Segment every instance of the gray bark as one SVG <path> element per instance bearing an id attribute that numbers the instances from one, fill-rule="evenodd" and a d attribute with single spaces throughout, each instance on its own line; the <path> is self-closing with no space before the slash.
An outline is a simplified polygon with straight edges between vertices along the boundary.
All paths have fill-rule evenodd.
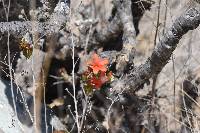
<path id="1" fill-rule="evenodd" d="M 62 25 L 63 26 L 68 19 L 69 21 L 69 6 L 67 3 L 63 2 L 59 2 L 56 6 L 53 13 L 51 14 L 50 19 L 46 22 L 28 21 L 21 21 L 4 22 L 0 22 L 0 32 L 9 32 L 16 35 L 23 35 L 27 32 L 35 32 L 45 34 L 58 33 Z"/>
<path id="2" fill-rule="evenodd" d="M 173 25 L 168 30 L 161 40 L 156 46 L 151 55 L 144 64 L 141 65 L 133 70 L 132 70 L 131 74 L 129 74 L 123 78 L 122 79 L 124 80 L 117 81 L 113 83 L 114 88 L 121 91 L 123 89 L 121 88 L 123 85 L 123 88 L 131 89 L 131 91 L 135 91 L 141 88 L 143 84 L 147 82 L 154 74 L 157 74 L 162 71 L 163 67 L 168 63 L 173 52 L 176 48 L 179 41 L 182 37 L 184 35 L 190 30 L 193 30 L 199 26 L 200 22 L 200 10 L 199 6 L 194 8 L 190 8 L 174 21 Z M 119 83 L 120 81 L 120 85 L 119 87 Z"/>

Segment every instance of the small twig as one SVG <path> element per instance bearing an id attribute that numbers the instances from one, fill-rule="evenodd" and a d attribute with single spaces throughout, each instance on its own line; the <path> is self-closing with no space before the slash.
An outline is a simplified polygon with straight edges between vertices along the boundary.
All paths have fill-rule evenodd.
<path id="1" fill-rule="evenodd" d="M 165 34 L 166 24 L 167 20 L 168 6 L 168 0 L 166 0 L 165 10 L 164 21 L 163 32 L 163 36 Z"/>
<path id="2" fill-rule="evenodd" d="M 72 78 L 73 92 L 74 103 L 75 109 L 75 121 L 77 126 L 78 132 L 78 133 L 82 132 L 80 130 L 79 117 L 77 105 L 76 92 L 75 77 L 75 45 L 73 39 L 73 34 L 71 34 L 72 42 L 72 46 L 73 44 L 72 49 L 72 57 L 73 63 L 72 74 Z"/>
<path id="3" fill-rule="evenodd" d="M 176 115 L 176 79 L 175 66 L 174 57 L 172 53 L 172 57 L 173 71 L 173 87 L 174 101 L 174 118 L 177 118 L 175 117 Z M 175 123 L 175 127 L 176 129 L 176 125 Z"/>
<path id="4" fill-rule="evenodd" d="M 14 115 L 17 115 L 17 112 L 15 100 L 14 90 L 12 89 L 14 89 L 13 86 L 13 77 L 12 68 L 11 57 L 10 53 L 11 55 L 10 46 L 10 33 L 8 30 L 7 39 L 7 46 L 8 60 L 9 73 L 10 77 L 10 81 L 12 96 L 12 100 L 14 108 Z M 9 21 L 9 17 L 10 7 L 11 1 L 9 0 L 8 3 L 7 12 L 6 10 L 5 3 L 4 5 L 4 0 L 2 1 L 6 16 L 6 20 L 7 22 Z"/>
<path id="5" fill-rule="evenodd" d="M 161 0 L 159 0 L 159 4 L 158 9 L 157 18 L 156 31 L 154 39 L 154 47 L 155 47 L 157 43 L 156 43 L 158 35 L 159 28 L 160 22 L 160 14 Z M 158 74 L 155 75 L 153 77 L 152 92 L 152 106 L 154 106 L 155 102 L 155 97 L 156 93 L 155 95 L 156 91 L 155 88 L 156 90 L 156 85 Z"/>

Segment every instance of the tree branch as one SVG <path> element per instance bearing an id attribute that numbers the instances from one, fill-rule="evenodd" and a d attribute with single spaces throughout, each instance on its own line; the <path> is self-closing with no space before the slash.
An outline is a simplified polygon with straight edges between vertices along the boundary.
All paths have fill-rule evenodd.
<path id="1" fill-rule="evenodd" d="M 161 72 L 164 67 L 168 62 L 173 52 L 176 48 L 179 41 L 182 37 L 184 35 L 190 30 L 193 30 L 199 26 L 200 22 L 200 7 L 195 7 L 197 8 L 191 8 L 189 9 L 179 17 L 177 18 L 171 27 L 162 38 L 153 51 L 151 56 L 148 58 L 146 62 L 134 70 L 128 75 L 123 78 L 124 80 L 114 82 L 113 85 L 117 90 L 121 90 L 123 85 L 124 87 L 122 88 L 127 88 L 132 90 L 130 91 L 136 91 L 142 87 L 154 74 L 157 74 Z M 120 86 L 119 84 L 118 82 L 120 82 Z"/>
<path id="2" fill-rule="evenodd" d="M 13 34 L 19 35 L 23 35 L 27 32 L 36 32 L 44 34 L 55 33 L 56 33 L 60 30 L 61 26 L 63 26 L 68 19 L 69 13 L 69 6 L 67 3 L 63 2 L 59 2 L 56 6 L 54 10 L 54 11 L 50 17 L 49 21 L 45 22 L 27 21 L 22 22 L 18 21 L 6 22 L 0 22 L 0 32 L 8 32 L 8 31 Z M 34 24 L 34 28 L 33 26 Z"/>
<path id="3" fill-rule="evenodd" d="M 117 8 L 117 14 L 119 14 L 119 17 L 121 21 L 123 29 L 123 39 L 122 37 L 123 43 L 123 47 L 120 55 L 118 56 L 117 61 L 116 67 L 117 73 L 117 75 L 122 75 L 124 72 L 128 64 L 132 64 L 132 61 L 134 57 L 135 49 L 134 47 L 136 43 L 135 38 L 136 40 L 136 33 L 135 28 L 133 22 L 133 18 L 131 6 L 132 6 L 131 0 L 123 0 L 122 2 L 118 0 L 119 1 L 115 1 L 115 5 Z"/>
<path id="4" fill-rule="evenodd" d="M 105 44 L 105 43 L 118 37 L 123 33 L 123 27 L 122 23 L 123 23 L 120 19 L 120 14 L 116 12 L 118 12 L 118 7 L 119 7 L 122 5 L 117 4 L 116 6 L 116 3 L 112 11 L 112 15 L 108 23 L 105 27 L 100 27 L 102 28 L 97 29 L 96 34 L 94 34 L 95 39 L 99 44 L 100 45 Z M 131 0 L 131 2 L 126 0 L 121 1 L 124 3 L 127 2 L 130 4 L 128 5 L 127 4 L 123 5 L 129 8 L 122 11 L 122 9 L 120 12 L 125 14 L 129 13 L 128 14 L 132 16 L 132 22 L 133 22 L 135 27 L 136 33 L 137 34 L 139 33 L 138 24 L 145 11 L 142 8 L 141 10 L 141 6 L 144 7 L 145 10 L 149 10 L 151 6 L 153 3 L 153 1 L 149 0 L 149 1 Z M 127 6 L 131 6 L 129 7 Z"/>

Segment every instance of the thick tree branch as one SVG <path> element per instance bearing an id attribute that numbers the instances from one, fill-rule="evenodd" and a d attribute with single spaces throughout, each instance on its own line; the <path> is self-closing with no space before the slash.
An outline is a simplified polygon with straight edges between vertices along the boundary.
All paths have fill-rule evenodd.
<path id="1" fill-rule="evenodd" d="M 118 75 L 119 75 L 123 74 L 125 70 L 127 65 L 133 63 L 131 62 L 134 57 L 135 49 L 134 47 L 136 43 L 135 38 L 136 40 L 136 33 L 135 28 L 133 22 L 133 18 L 131 6 L 132 6 L 131 0 L 124 0 L 122 1 L 117 1 L 116 0 L 115 5 L 117 8 L 117 14 L 119 14 L 119 17 L 121 21 L 123 28 L 123 39 L 122 37 L 123 43 L 123 47 L 120 56 L 118 56 L 116 68 L 118 71 Z"/>
<path id="2" fill-rule="evenodd" d="M 139 67 L 132 71 L 132 73 L 125 77 L 123 81 L 119 81 L 121 85 L 118 87 L 119 84 L 113 83 L 115 88 L 121 90 L 122 88 L 120 87 L 125 86 L 125 88 L 129 88 L 133 91 L 136 91 L 141 88 L 143 84 L 149 80 L 154 74 L 156 74 L 160 73 L 163 68 L 168 62 L 173 52 L 176 48 L 179 41 L 185 33 L 186 34 L 189 30 L 193 30 L 199 26 L 200 22 L 200 7 L 195 7 L 197 8 L 191 8 L 184 13 L 178 18 L 175 21 L 171 27 L 166 33 L 161 40 L 157 45 L 153 51 L 152 54 L 145 63 L 139 66 Z"/>
<path id="3" fill-rule="evenodd" d="M 44 34 L 55 33 L 56 33 L 60 30 L 61 26 L 63 26 L 68 19 L 69 13 L 69 7 L 68 3 L 63 2 L 59 2 L 56 6 L 54 10 L 54 11 L 50 17 L 49 21 L 41 23 L 40 22 L 32 21 L 27 21 L 23 22 L 18 21 L 6 22 L 0 22 L 0 32 L 8 32 L 8 31 L 13 34 L 16 34 L 23 35 L 27 32 L 36 32 Z"/>
<path id="4" fill-rule="evenodd" d="M 120 18 L 120 14 L 118 13 L 118 9 L 121 5 L 117 4 L 115 4 L 115 5 L 112 12 L 112 16 L 109 21 L 107 25 L 98 29 L 97 30 L 96 34 L 94 35 L 95 37 L 96 42 L 98 42 L 100 46 L 101 45 L 109 41 L 118 37 L 123 33 L 123 27 L 122 23 L 123 23 Z M 154 3 L 150 0 L 148 2 L 146 1 L 134 0 L 126 1 L 128 0 L 123 0 L 122 3 L 129 3 L 129 5 L 125 4 L 122 5 L 128 7 L 128 9 L 122 10 L 119 12 L 126 14 L 128 13 L 130 17 L 131 14 L 132 16 L 132 22 L 133 22 L 135 27 L 136 33 L 137 34 L 139 33 L 138 24 L 140 20 L 144 13 L 144 10 L 140 8 L 143 7 L 147 10 L 149 10 L 151 6 Z"/>

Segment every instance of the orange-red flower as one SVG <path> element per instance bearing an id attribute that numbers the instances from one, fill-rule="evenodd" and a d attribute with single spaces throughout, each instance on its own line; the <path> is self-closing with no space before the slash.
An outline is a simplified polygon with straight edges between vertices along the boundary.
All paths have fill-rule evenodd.
<path id="1" fill-rule="evenodd" d="M 90 95 L 94 88 L 95 89 L 99 89 L 106 83 L 111 81 L 113 77 L 113 76 L 112 72 L 108 70 L 107 66 L 109 62 L 108 59 L 103 58 L 105 59 L 99 57 L 96 53 L 94 53 L 91 58 L 87 63 L 87 65 L 88 69 L 82 74 L 82 80 L 84 84 L 84 88 L 86 93 Z"/>
<path id="2" fill-rule="evenodd" d="M 106 74 L 107 73 L 101 71 L 100 70 L 99 75 L 95 76 L 92 76 L 89 82 L 91 85 L 92 86 L 97 89 L 101 88 L 101 86 L 109 80 L 109 79 Z"/>
<path id="3" fill-rule="evenodd" d="M 90 67 L 91 68 L 94 74 L 96 74 L 100 71 L 105 72 L 107 71 L 107 66 L 109 62 L 108 59 L 104 59 L 99 57 L 95 52 L 92 56 L 92 59 L 87 62 L 89 68 Z"/>

